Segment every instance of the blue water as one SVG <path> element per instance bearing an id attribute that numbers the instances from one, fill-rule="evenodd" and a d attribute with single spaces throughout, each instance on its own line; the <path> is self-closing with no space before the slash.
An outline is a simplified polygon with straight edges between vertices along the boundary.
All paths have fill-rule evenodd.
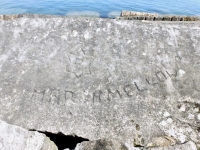
<path id="1" fill-rule="evenodd" d="M 75 15 L 84 16 L 109 17 L 111 18 L 120 14 L 121 10 L 128 10 L 146 12 L 162 14 L 185 15 L 191 15 L 200 16 L 200 0 L 0 0 L 0 14 L 21 14 L 25 13 L 34 14 L 43 14 L 60 15 L 77 16 Z"/>

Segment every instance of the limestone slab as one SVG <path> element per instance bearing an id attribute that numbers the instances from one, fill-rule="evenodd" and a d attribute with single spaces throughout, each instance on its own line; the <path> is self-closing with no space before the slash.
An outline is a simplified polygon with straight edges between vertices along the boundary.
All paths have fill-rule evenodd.
<path id="1" fill-rule="evenodd" d="M 49 16 L 38 16 L 31 15 L 12 20 L 0 20 L 0 119 L 25 128 L 56 133 L 61 132 L 67 135 L 75 135 L 92 140 L 107 138 L 111 138 L 129 143 L 133 145 L 147 145 L 153 137 L 164 136 L 164 135 L 173 136 L 178 142 L 183 143 L 190 140 L 198 144 L 199 140 L 200 92 L 200 26 L 199 22 L 184 23 L 174 22 L 150 22 L 89 18 L 77 18 Z"/>
<path id="2" fill-rule="evenodd" d="M 58 150 L 56 145 L 47 137 L 43 134 L 36 132 L 32 132 L 17 126 L 12 125 L 0 120 L 0 149 L 3 150 Z"/>

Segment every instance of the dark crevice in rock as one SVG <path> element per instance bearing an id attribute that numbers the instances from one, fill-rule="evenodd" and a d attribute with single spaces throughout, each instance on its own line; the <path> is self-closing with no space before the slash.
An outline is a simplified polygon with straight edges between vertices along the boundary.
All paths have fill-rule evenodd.
<path id="1" fill-rule="evenodd" d="M 134 145 L 134 147 L 144 148 L 143 147 L 145 146 L 139 145 Z"/>
<path id="2" fill-rule="evenodd" d="M 49 132 L 46 132 L 34 130 L 33 129 L 29 131 L 37 131 L 37 132 L 45 134 L 46 136 L 50 138 L 51 142 L 52 140 L 58 148 L 58 150 L 62 150 L 67 148 L 71 150 L 75 149 L 75 148 L 77 144 L 82 142 L 85 141 L 89 141 L 88 139 L 82 138 L 75 135 L 71 136 L 73 135 L 65 135 L 61 132 L 57 133 L 57 134 Z"/>

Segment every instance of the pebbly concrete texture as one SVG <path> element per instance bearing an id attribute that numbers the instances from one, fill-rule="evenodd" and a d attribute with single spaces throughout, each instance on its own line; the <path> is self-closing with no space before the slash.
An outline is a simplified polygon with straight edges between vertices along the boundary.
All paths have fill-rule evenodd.
<path id="1" fill-rule="evenodd" d="M 0 119 L 27 129 L 32 129 L 56 133 L 61 132 L 67 135 L 75 135 L 92 140 L 102 139 L 106 138 L 121 141 L 127 145 L 138 146 L 145 146 L 150 143 L 152 138 L 163 136 L 171 136 L 176 139 L 177 143 L 184 143 L 188 141 L 193 141 L 199 147 L 200 115 L 200 75 L 199 71 L 200 67 L 200 22 L 181 23 L 179 22 L 148 22 L 123 20 L 115 20 L 91 18 L 77 18 L 50 16 L 41 16 L 27 15 L 17 19 L 0 20 Z"/>
<path id="2" fill-rule="evenodd" d="M 47 137 L 43 134 L 36 132 L 29 131 L 20 127 L 15 126 L 7 123 L 3 121 L 0 121 L 0 149 L 3 150 L 58 150 L 56 145 Z"/>

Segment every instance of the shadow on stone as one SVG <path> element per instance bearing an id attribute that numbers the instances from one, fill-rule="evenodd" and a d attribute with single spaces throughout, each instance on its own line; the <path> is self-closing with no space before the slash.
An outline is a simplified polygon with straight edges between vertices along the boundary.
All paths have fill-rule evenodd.
<path id="1" fill-rule="evenodd" d="M 58 148 L 58 150 L 69 149 L 75 149 L 75 148 L 77 144 L 82 142 L 84 141 L 88 141 L 90 140 L 79 137 L 75 135 L 74 136 L 70 135 L 64 135 L 64 134 L 60 132 L 56 134 L 55 133 L 47 132 L 40 131 L 34 130 L 28 130 L 31 131 L 37 131 L 37 132 L 45 134 L 46 136 L 50 138 L 50 140 L 54 142 Z"/>

